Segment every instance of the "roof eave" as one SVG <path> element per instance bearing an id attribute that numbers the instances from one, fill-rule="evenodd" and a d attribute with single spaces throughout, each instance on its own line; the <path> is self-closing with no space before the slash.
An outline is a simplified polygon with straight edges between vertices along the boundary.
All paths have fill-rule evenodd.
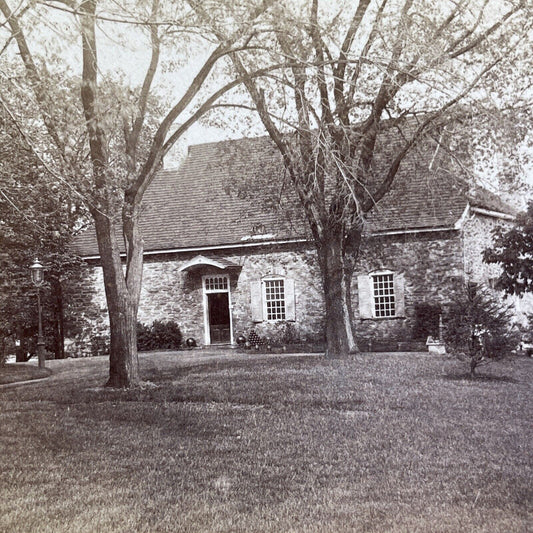
<path id="1" fill-rule="evenodd" d="M 227 261 L 221 261 L 201 255 L 198 255 L 178 268 L 178 272 L 183 272 L 189 270 L 194 270 L 200 268 L 208 267 L 212 267 L 216 268 L 220 270 L 233 270 L 241 268 L 241 265 L 235 264 L 231 262 Z"/>
<path id="2" fill-rule="evenodd" d="M 490 217 L 509 221 L 513 221 L 517 218 L 513 215 L 497 211 L 471 206 L 471 211 L 474 213 L 479 214 Z"/>
<path id="3" fill-rule="evenodd" d="M 148 256 L 183 253 L 203 252 L 225 250 L 237 250 L 267 246 L 293 244 L 301 244 L 313 242 L 309 238 L 295 238 L 293 239 L 284 239 L 261 241 L 233 243 L 217 245 L 190 247 L 159 249 L 145 251 L 143 255 Z M 386 230 L 371 232 L 368 236 L 373 237 L 392 235 L 411 234 L 451 231 L 457 231 L 457 223 L 453 226 L 446 225 L 440 226 L 434 226 L 419 228 L 405 228 L 394 230 Z M 96 260 L 101 259 L 99 255 L 80 256 L 85 260 Z M 126 253 L 120 253 L 121 257 L 125 257 Z"/>
<path id="4" fill-rule="evenodd" d="M 454 226 L 435 226 L 416 228 L 407 228 L 395 230 L 384 230 L 373 232 L 369 234 L 372 237 L 386 236 L 390 235 L 413 234 L 425 233 L 440 232 L 455 231 L 458 229 Z"/>
<path id="5" fill-rule="evenodd" d="M 196 252 L 240 249 L 276 245 L 305 243 L 310 241 L 305 238 L 297 238 L 295 239 L 288 239 L 263 241 L 240 243 L 232 243 L 228 244 L 204 246 L 190 247 L 159 249 L 144 251 L 143 256 Z M 100 255 L 88 255 L 81 258 L 85 260 L 95 260 L 100 259 Z M 121 257 L 125 257 L 126 253 L 120 253 Z"/>

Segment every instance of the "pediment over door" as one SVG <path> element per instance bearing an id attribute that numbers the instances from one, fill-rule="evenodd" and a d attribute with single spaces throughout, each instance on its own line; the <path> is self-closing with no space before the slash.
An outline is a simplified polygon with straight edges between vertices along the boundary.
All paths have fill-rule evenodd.
<path id="1" fill-rule="evenodd" d="M 207 267 L 212 267 L 224 271 L 229 272 L 241 269 L 241 265 L 238 264 L 223 258 L 215 259 L 199 255 L 184 263 L 178 270 L 180 272 L 190 272 Z"/>

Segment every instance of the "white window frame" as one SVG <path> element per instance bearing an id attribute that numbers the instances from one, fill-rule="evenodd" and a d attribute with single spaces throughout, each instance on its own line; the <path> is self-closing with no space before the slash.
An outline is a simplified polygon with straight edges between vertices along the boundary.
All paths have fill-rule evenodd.
<path id="1" fill-rule="evenodd" d="M 372 272 L 369 275 L 370 282 L 372 309 L 372 317 L 379 319 L 384 319 L 395 318 L 398 316 L 397 309 L 397 297 L 395 289 L 395 272 L 388 270 L 384 271 Z M 383 294 L 379 294 L 380 286 L 377 287 L 378 292 L 376 291 L 375 278 L 383 277 L 386 276 L 390 276 L 390 280 L 387 287 L 384 286 L 380 289 L 383 290 Z M 378 314 L 377 309 L 378 305 L 389 305 L 392 303 L 393 312 L 388 312 L 388 314 Z M 385 299 L 389 298 L 388 303 Z M 380 303 L 382 297 L 384 300 Z M 386 306 L 383 310 L 387 310 Z"/>
<path id="2" fill-rule="evenodd" d="M 269 276 L 261 280 L 262 290 L 263 318 L 264 321 L 269 322 L 274 322 L 285 321 L 287 316 L 287 293 L 286 295 L 287 286 L 285 278 L 282 276 Z M 283 317 L 269 318 L 268 301 L 272 301 L 267 299 L 267 284 L 271 282 L 282 282 L 283 294 L 283 300 L 282 298 L 283 306 L 282 311 Z M 278 298 L 274 301 L 280 301 Z M 276 314 L 282 314 L 277 312 L 276 312 Z"/>
<path id="3" fill-rule="evenodd" d="M 203 285 L 203 289 L 205 293 L 224 293 L 229 292 L 229 279 L 228 275 L 222 275 L 216 274 L 214 275 L 205 275 L 202 277 Z M 208 279 L 219 278 L 225 280 L 225 287 L 221 288 L 208 288 Z"/>
<path id="4" fill-rule="evenodd" d="M 209 319 L 208 294 L 219 293 L 228 293 L 228 300 L 230 325 L 230 343 L 234 345 L 233 323 L 232 312 L 233 308 L 231 295 L 229 275 L 223 274 L 208 274 L 202 276 L 203 301 L 204 313 L 204 336 L 206 345 L 210 345 L 211 341 Z M 211 278 L 224 278 L 226 287 L 224 288 L 208 288 L 207 280 Z"/>

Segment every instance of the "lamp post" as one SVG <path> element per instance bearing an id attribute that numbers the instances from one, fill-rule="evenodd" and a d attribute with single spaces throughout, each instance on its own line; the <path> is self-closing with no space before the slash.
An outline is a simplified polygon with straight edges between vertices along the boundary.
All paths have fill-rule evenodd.
<path id="1" fill-rule="evenodd" d="M 38 307 L 38 327 L 37 348 L 38 364 L 40 368 L 45 368 L 45 355 L 43 334 L 42 325 L 42 311 L 40 295 L 40 287 L 44 281 L 44 266 L 36 259 L 34 263 L 30 266 L 31 278 L 33 283 L 37 289 Z"/>

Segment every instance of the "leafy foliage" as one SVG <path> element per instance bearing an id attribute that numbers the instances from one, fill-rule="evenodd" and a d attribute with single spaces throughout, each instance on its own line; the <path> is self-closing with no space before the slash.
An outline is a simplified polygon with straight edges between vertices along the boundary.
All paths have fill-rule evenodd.
<path id="1" fill-rule="evenodd" d="M 300 342 L 300 337 L 299 333 L 292 322 L 284 321 L 280 321 L 275 324 L 275 330 L 273 335 L 272 342 L 277 345 L 286 345 L 295 344 Z"/>
<path id="2" fill-rule="evenodd" d="M 144 193 L 163 163 L 163 159 L 192 124 L 211 109 L 219 97 L 234 87 L 239 81 L 230 81 L 216 68 L 218 63 L 235 49 L 245 49 L 254 35 L 256 21 L 271 3 L 220 1 L 209 3 L 210 12 L 220 23 L 224 42 L 214 47 L 212 35 L 187 1 L 113 2 L 105 0 L 87 0 L 76 6 L 70 3 L 62 7 L 32 2 L 20 10 L 13 0 L 0 0 L 4 41 L 0 62 L 18 61 L 13 68 L 0 69 L 5 89 L 0 103 L 14 118 L 35 152 L 58 181 L 66 180 L 82 199 L 93 219 L 98 242 L 110 317 L 113 350 L 110 354 L 109 386 L 129 386 L 140 381 L 134 333 L 142 280 L 143 242 L 139 226 Z M 179 96 L 173 95 L 171 104 L 163 96 L 176 88 L 176 79 L 164 79 L 165 58 L 192 66 L 191 49 L 204 55 L 189 83 L 183 86 L 183 75 L 179 79 Z M 121 248 L 117 235 L 123 236 L 126 255 L 126 269 L 119 268 Z M 144 74 L 139 82 L 139 64 Z"/>
<path id="3" fill-rule="evenodd" d="M 90 352 L 93 357 L 97 356 L 108 355 L 110 350 L 110 345 L 108 336 L 97 335 L 92 337 L 90 341 Z"/>
<path id="4" fill-rule="evenodd" d="M 415 304 L 415 324 L 413 328 L 413 339 L 424 340 L 429 336 L 437 337 L 439 332 L 439 317 L 442 311 L 440 304 L 423 303 Z"/>
<path id="5" fill-rule="evenodd" d="M 182 340 L 182 334 L 179 325 L 172 321 L 165 321 L 155 320 L 151 326 L 146 325 L 139 322 L 137 325 L 137 346 L 138 350 L 143 351 L 162 349 L 172 349 L 176 350 L 180 348 Z"/>
<path id="6" fill-rule="evenodd" d="M 527 292 L 533 292 L 533 201 L 530 201 L 526 211 L 517 216 L 515 225 L 505 232 L 502 228 L 495 228 L 494 233 L 495 240 L 493 246 L 484 252 L 484 260 L 488 263 L 495 263 L 501 265 L 502 271 L 497 282 L 497 287 L 509 294 L 520 295 Z"/>
<path id="7" fill-rule="evenodd" d="M 465 357 L 470 362 L 472 373 L 477 365 L 484 359 L 496 359 L 508 355 L 518 344 L 518 332 L 512 321 L 512 317 L 509 307 L 503 304 L 486 288 L 474 283 L 468 283 L 461 294 L 447 306 L 444 319 L 445 328 L 444 339 L 446 343 L 458 357 Z"/>
<path id="8" fill-rule="evenodd" d="M 80 207 L 78 198 L 71 194 L 71 190 L 62 183 L 53 182 L 43 165 L 33 153 L 13 121 L 4 108 L 0 108 L 0 150 L 5 155 L 0 164 L 0 270 L 0 338 L 5 347 L 14 352 L 14 338 L 20 339 L 21 344 L 19 351 L 22 355 L 33 350 L 31 339 L 37 332 L 37 312 L 36 291 L 30 280 L 29 265 L 38 257 L 45 266 L 45 283 L 40 291 L 43 305 L 43 329 L 45 337 L 46 350 L 55 353 L 56 357 L 63 357 L 64 320 L 70 318 L 64 312 L 64 296 L 68 288 L 65 282 L 68 276 L 74 281 L 81 275 L 81 261 L 69 250 L 68 243 L 76 228 L 82 227 L 84 212 Z"/>

